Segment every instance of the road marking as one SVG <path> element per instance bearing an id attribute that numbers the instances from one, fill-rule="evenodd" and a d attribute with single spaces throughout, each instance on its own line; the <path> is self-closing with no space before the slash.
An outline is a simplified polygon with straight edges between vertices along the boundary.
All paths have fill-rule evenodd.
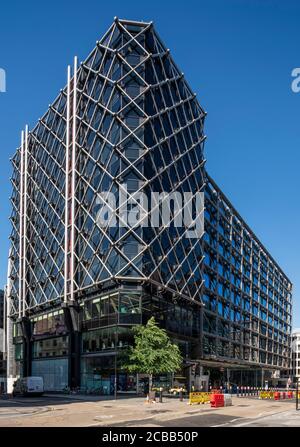
<path id="1" fill-rule="evenodd" d="M 273 413 L 266 415 L 262 417 L 258 417 L 254 418 L 250 421 L 242 423 L 236 425 L 236 427 L 239 427 L 249 425 L 258 421 L 261 421 L 266 419 L 270 417 L 279 415 L 283 416 L 284 412 L 285 414 L 289 414 L 291 412 L 289 411 L 284 410 L 284 411 Z"/>
<path id="2" fill-rule="evenodd" d="M 0 418 L 2 419 L 15 417 L 34 416 L 46 413 L 52 410 L 46 407 L 42 407 L 42 408 L 32 412 L 28 413 L 19 413 L 17 412 L 13 413 L 13 416 L 11 413 L 5 414 L 0 414 Z"/>
<path id="3" fill-rule="evenodd" d="M 238 420 L 240 420 L 240 418 L 236 418 L 234 419 L 222 424 L 214 425 L 211 427 L 218 427 L 225 426 L 234 422 Z"/>

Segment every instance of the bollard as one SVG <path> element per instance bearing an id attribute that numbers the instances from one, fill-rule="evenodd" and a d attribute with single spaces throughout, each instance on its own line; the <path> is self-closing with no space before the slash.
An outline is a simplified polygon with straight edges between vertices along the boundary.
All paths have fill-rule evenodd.
<path id="1" fill-rule="evenodd" d="M 183 399 L 183 392 L 182 388 L 180 388 L 179 393 L 179 399 L 182 403 Z"/>
<path id="2" fill-rule="evenodd" d="M 162 395 L 163 389 L 164 388 L 160 387 L 159 392 L 159 402 L 162 403 Z"/>
<path id="3" fill-rule="evenodd" d="M 237 397 L 239 397 L 239 386 L 237 386 Z"/>

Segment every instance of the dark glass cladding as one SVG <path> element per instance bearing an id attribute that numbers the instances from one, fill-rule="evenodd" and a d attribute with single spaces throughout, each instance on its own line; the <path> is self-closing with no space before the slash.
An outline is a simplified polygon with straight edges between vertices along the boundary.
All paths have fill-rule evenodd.
<path id="1" fill-rule="evenodd" d="M 62 92 L 28 137 L 27 194 L 26 273 L 26 308 L 33 308 L 44 303 L 57 300 L 63 295 L 64 281 L 64 223 L 65 201 L 64 197 L 65 181 L 65 155 L 66 101 L 65 92 Z M 13 309 L 18 309 L 19 281 L 19 262 L 20 240 L 19 234 L 20 224 L 20 150 L 18 150 L 12 161 L 13 165 L 12 185 L 13 189 L 11 200 L 12 208 L 11 222 L 13 227 L 11 237 L 11 270 Z"/>
<path id="2" fill-rule="evenodd" d="M 255 364 L 265 364 L 288 369 L 290 365 L 291 352 L 290 345 L 292 302 L 292 286 L 289 280 L 240 217 L 227 199 L 212 179 L 208 176 L 205 192 L 204 279 L 203 302 L 205 306 L 203 329 L 203 349 L 204 357 L 209 358 L 220 357 Z"/>
<path id="3" fill-rule="evenodd" d="M 79 176 L 76 189 L 77 207 L 76 221 L 78 229 L 76 247 L 76 285 L 78 289 L 85 288 L 97 282 L 105 282 L 110 276 L 137 278 L 155 277 L 155 281 L 193 299 L 199 295 L 202 280 L 201 267 L 202 249 L 199 241 L 191 242 L 183 236 L 184 228 L 128 228 L 111 228 L 104 232 L 95 222 L 97 191 L 107 191 L 117 193 L 119 187 L 125 183 L 130 193 L 138 191 L 144 192 L 150 202 L 151 192 L 191 191 L 195 193 L 203 188 L 203 127 L 204 113 L 166 49 L 151 26 L 134 30 L 122 26 L 116 28 L 105 41 L 105 46 L 99 44 L 82 67 L 79 77 L 78 161 Z M 180 268 L 173 272 L 169 259 Z M 168 253 L 168 258 L 162 259 L 161 252 Z"/>

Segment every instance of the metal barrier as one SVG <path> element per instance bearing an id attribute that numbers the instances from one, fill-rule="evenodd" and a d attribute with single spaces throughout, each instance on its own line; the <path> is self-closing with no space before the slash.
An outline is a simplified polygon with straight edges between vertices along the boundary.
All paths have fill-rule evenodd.
<path id="1" fill-rule="evenodd" d="M 208 403 L 210 402 L 210 398 L 212 393 L 208 392 L 193 392 L 189 393 L 189 405 L 196 404 L 201 404 Z"/>
<path id="2" fill-rule="evenodd" d="M 236 389 L 236 396 L 239 397 L 257 397 L 262 390 L 263 392 L 262 388 L 257 387 L 243 386 L 237 386 Z"/>
<path id="3" fill-rule="evenodd" d="M 280 394 L 280 399 L 291 399 L 295 398 L 297 393 L 295 391 L 276 387 L 271 387 L 267 390 L 261 387 L 243 386 L 236 386 L 236 388 L 231 387 L 227 388 L 228 387 L 222 388 L 223 387 L 218 388 L 214 388 L 210 387 L 210 393 L 220 393 L 218 394 L 227 393 L 238 398 L 242 398 L 242 397 L 246 398 L 273 399 L 275 394 L 279 392 Z M 300 390 L 298 393 L 298 399 L 300 399 Z"/>

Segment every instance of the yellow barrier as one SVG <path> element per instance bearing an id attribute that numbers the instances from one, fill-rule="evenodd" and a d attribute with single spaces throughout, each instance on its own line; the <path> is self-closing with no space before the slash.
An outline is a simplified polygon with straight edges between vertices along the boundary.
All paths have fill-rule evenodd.
<path id="1" fill-rule="evenodd" d="M 274 396 L 274 392 L 270 391 L 261 391 L 259 394 L 259 398 L 262 399 L 272 399 Z"/>
<path id="2" fill-rule="evenodd" d="M 196 404 L 203 404 L 211 401 L 210 400 L 211 393 L 207 392 L 192 392 L 190 393 L 189 394 L 189 405 Z"/>

